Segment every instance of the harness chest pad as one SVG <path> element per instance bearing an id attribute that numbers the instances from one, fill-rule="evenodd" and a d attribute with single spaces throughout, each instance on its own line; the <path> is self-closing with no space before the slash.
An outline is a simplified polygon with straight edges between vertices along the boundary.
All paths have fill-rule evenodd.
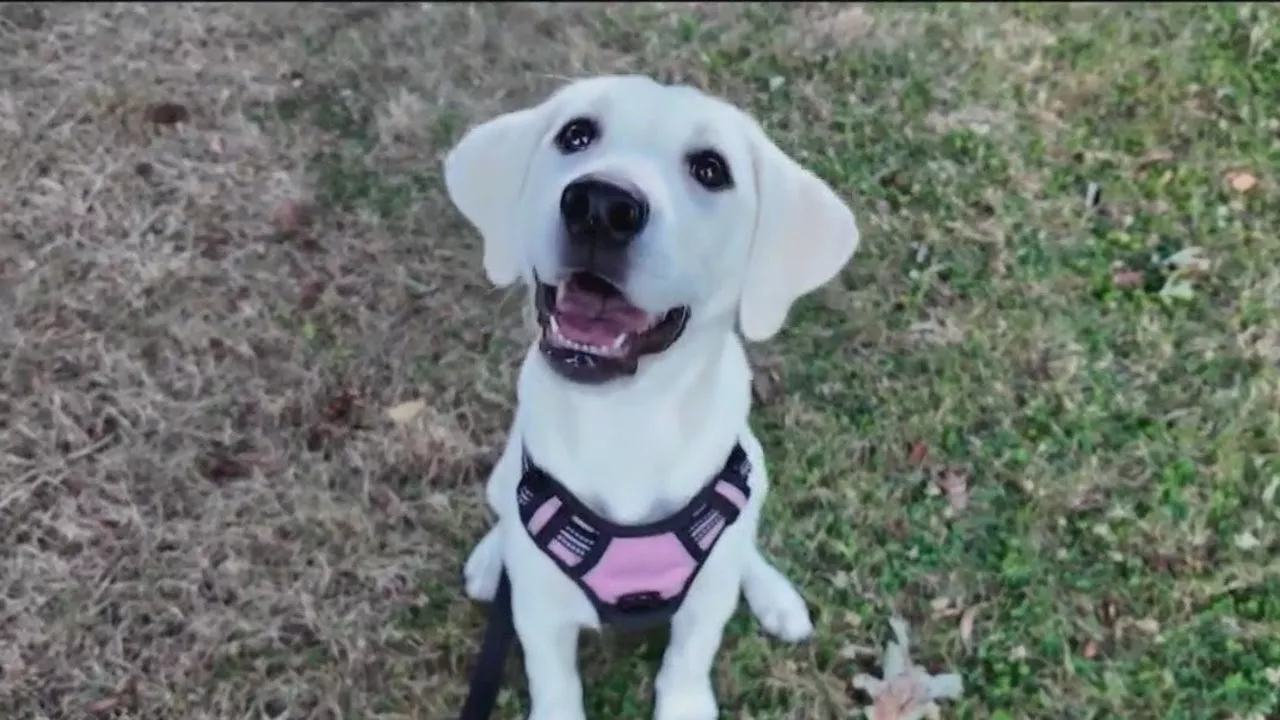
<path id="1" fill-rule="evenodd" d="M 597 611 L 602 624 L 628 629 L 639 629 L 670 621 L 718 540 L 746 506 L 750 496 L 748 481 L 752 466 L 740 444 L 735 445 L 723 467 L 682 509 L 664 519 L 637 526 L 618 525 L 593 512 L 557 480 L 534 463 L 526 450 L 517 495 L 521 521 L 535 544 L 582 589 Z"/>

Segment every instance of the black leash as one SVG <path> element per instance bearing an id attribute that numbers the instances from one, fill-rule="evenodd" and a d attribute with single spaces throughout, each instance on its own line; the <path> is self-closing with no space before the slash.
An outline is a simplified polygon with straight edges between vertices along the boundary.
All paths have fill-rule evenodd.
<path id="1" fill-rule="evenodd" d="M 490 605 L 485 633 L 470 677 L 469 692 L 458 720 L 488 720 L 493 713 L 502 684 L 506 655 L 515 638 L 511 604 L 511 590 L 507 574 L 504 568 L 494 598 Z"/>

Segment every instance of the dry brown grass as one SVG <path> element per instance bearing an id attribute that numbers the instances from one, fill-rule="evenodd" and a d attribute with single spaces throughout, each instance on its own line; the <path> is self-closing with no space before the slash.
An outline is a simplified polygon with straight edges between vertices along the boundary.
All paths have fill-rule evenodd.
<path id="1" fill-rule="evenodd" d="M 465 20 L 467 10 L 327 6 L 121 5 L 8 8 L 0 25 L 0 204 L 4 212 L 0 264 L 5 309 L 0 329 L 0 716 L 18 718 L 69 718 L 114 712 L 149 718 L 235 718 L 288 710 L 291 716 L 375 715 L 382 698 L 413 699 L 425 718 L 438 701 L 432 666 L 440 638 L 406 638 L 390 620 L 397 611 L 442 601 L 424 597 L 418 578 L 438 576 L 452 589 L 460 542 L 479 506 L 475 481 L 502 421 L 507 378 L 452 355 L 477 349 L 441 339 L 442 320 L 465 325 L 492 317 L 492 302 L 481 303 L 469 248 L 435 254 L 442 198 L 419 207 L 417 232 L 391 232 L 372 218 L 345 218 L 283 233 L 278 207 L 306 199 L 310 183 L 301 161 L 327 141 L 311 131 L 270 136 L 248 118 L 253 110 L 324 76 L 301 43 L 357 25 L 426 28 L 416 17 L 431 12 Z M 387 108 L 377 152 L 396 162 L 434 167 L 436 148 L 412 143 L 414 103 Z M 431 409 L 415 433 L 390 432 L 380 409 L 428 390 Z M 456 371 L 434 388 L 416 389 L 407 366 L 424 358 Z M 337 341 L 326 345 L 298 328 L 299 305 Z M 441 95 L 460 94 L 446 74 L 421 74 Z M 428 67 L 407 48 L 384 47 L 370 53 L 405 51 L 405 74 Z M 406 673 L 388 666 L 396 662 L 421 661 Z M 391 690 L 385 684 L 407 676 L 414 682 Z"/>

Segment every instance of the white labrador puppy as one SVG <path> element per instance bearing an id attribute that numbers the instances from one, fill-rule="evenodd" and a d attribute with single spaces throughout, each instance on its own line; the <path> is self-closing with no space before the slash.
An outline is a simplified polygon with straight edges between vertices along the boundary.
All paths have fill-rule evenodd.
<path id="1" fill-rule="evenodd" d="M 736 328 L 749 340 L 766 340 L 780 329 L 794 300 L 833 279 L 853 254 L 860 240 L 853 213 L 826 184 L 781 152 L 748 114 L 690 87 L 663 85 L 642 76 L 607 76 L 573 82 L 537 106 L 504 115 L 471 129 L 445 159 L 445 179 L 452 202 L 483 236 L 485 273 L 497 287 L 526 282 L 542 332 L 524 359 L 518 379 L 518 405 L 506 447 L 488 482 L 487 497 L 498 520 L 468 558 L 464 573 L 469 596 L 492 599 L 503 566 L 511 581 L 514 624 L 525 656 L 533 720 L 578 720 L 585 717 L 575 649 L 580 628 L 671 621 L 670 642 L 655 682 L 657 720 L 710 720 L 719 714 L 711 680 L 714 657 L 741 592 L 765 629 L 786 640 L 802 640 L 813 631 L 804 599 L 756 547 L 757 521 L 768 488 L 762 449 L 748 424 L 751 372 Z"/>

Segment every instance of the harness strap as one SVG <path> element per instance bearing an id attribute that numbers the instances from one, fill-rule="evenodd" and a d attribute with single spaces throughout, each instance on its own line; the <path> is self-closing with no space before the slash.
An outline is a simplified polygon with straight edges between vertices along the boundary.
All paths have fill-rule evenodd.
<path id="1" fill-rule="evenodd" d="M 515 634 L 511 603 L 511 590 L 507 573 L 503 569 L 496 592 L 489 609 L 485 634 L 470 677 L 468 694 L 458 720 L 490 720 L 502 685 L 506 655 L 515 638 Z"/>

